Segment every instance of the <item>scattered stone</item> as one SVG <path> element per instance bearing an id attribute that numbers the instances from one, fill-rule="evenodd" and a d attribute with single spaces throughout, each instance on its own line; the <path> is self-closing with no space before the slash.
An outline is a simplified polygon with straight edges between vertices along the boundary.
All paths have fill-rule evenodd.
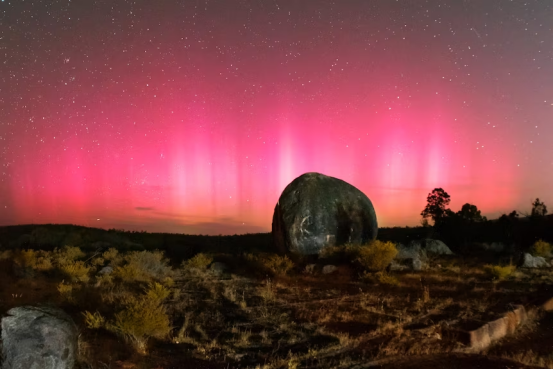
<path id="1" fill-rule="evenodd" d="M 411 259 L 427 259 L 426 251 L 422 249 L 420 243 L 412 240 L 408 246 L 401 244 L 397 244 L 397 248 L 398 252 L 395 258 L 396 260 Z"/>
<path id="2" fill-rule="evenodd" d="M 305 268 L 305 272 L 309 274 L 311 274 L 315 273 L 316 268 L 316 264 L 308 264 Z"/>
<path id="3" fill-rule="evenodd" d="M 420 271 L 424 269 L 425 265 L 420 259 L 413 259 L 412 262 L 412 269 L 415 271 Z"/>
<path id="4" fill-rule="evenodd" d="M 422 242 L 422 246 L 425 250 L 427 254 L 446 255 L 452 255 L 453 253 L 446 244 L 439 240 L 429 239 L 424 239 Z"/>
<path id="5" fill-rule="evenodd" d="M 113 273 L 113 267 L 109 266 L 105 266 L 97 273 L 100 275 L 108 275 Z"/>
<path id="6" fill-rule="evenodd" d="M 330 274 L 337 270 L 337 267 L 333 265 L 325 265 L 322 270 L 322 273 L 325 274 Z"/>
<path id="7" fill-rule="evenodd" d="M 525 253 L 523 263 L 521 267 L 526 268 L 542 268 L 549 267 L 548 263 L 544 257 L 535 257 L 528 253 Z"/>
<path id="8" fill-rule="evenodd" d="M 227 269 L 227 267 L 224 263 L 218 262 L 213 262 L 210 267 L 210 270 L 216 275 L 220 275 L 224 273 Z"/>
<path id="9" fill-rule="evenodd" d="M 77 338 L 77 329 L 72 319 L 60 309 L 48 307 L 41 307 L 23 306 L 10 309 L 7 313 L 8 316 L 2 318 L 1 326 L 2 330 L 2 340 L 3 368 L 35 368 L 56 369 L 73 368 L 76 356 Z"/>
<path id="10" fill-rule="evenodd" d="M 289 251 L 305 255 L 319 254 L 322 249 L 328 246 L 343 245 L 347 243 L 364 244 L 376 238 L 378 229 L 376 216 L 372 203 L 366 195 L 353 186 L 339 179 L 313 172 L 304 174 L 295 179 L 284 189 L 274 210 L 272 226 L 272 235 L 274 244 L 277 249 L 283 252 Z"/>

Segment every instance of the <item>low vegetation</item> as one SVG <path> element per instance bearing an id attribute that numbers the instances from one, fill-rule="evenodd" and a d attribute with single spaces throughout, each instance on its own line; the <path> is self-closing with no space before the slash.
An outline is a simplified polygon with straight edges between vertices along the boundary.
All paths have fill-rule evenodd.
<path id="1" fill-rule="evenodd" d="M 4 266 L 2 278 L 10 288 L 0 292 L 0 307 L 5 310 L 12 306 L 46 302 L 60 306 L 73 316 L 81 332 L 79 367 L 181 367 L 320 368 L 353 367 L 390 356 L 405 356 L 447 352 L 464 347 L 448 334 L 449 328 L 466 319 L 486 320 L 515 300 L 531 299 L 536 286 L 553 281 L 550 272 L 518 271 L 502 257 L 487 265 L 477 260 L 453 256 L 446 259 L 434 258 L 426 271 L 386 271 L 397 252 L 394 242 L 376 241 L 364 246 L 348 245 L 329 248 L 313 259 L 263 252 L 219 253 L 215 252 L 191 253 L 179 259 L 170 259 L 159 250 L 130 250 L 127 244 L 119 250 L 107 245 L 86 249 L 71 246 L 41 250 L 25 248 L 0 252 L 0 264 Z M 228 272 L 220 275 L 209 266 L 215 262 L 224 263 Z M 324 274 L 321 269 L 330 263 L 338 268 L 332 273 Z"/>
<path id="2" fill-rule="evenodd" d="M 536 256 L 545 257 L 552 257 L 552 254 L 553 248 L 552 244 L 546 242 L 542 240 L 539 240 L 533 244 L 530 251 L 532 255 Z"/>
<path id="3" fill-rule="evenodd" d="M 497 280 L 502 280 L 513 274 L 516 269 L 515 265 L 508 265 L 504 266 L 496 265 L 485 265 L 484 268 L 485 272 L 486 272 L 493 278 Z"/>

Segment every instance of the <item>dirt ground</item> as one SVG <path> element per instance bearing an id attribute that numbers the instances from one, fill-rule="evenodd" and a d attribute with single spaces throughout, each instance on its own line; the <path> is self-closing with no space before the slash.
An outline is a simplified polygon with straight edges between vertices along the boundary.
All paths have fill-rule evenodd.
<path id="1" fill-rule="evenodd" d="M 370 276 L 363 277 L 348 265 L 339 265 L 337 271 L 327 276 L 319 272 L 308 274 L 299 269 L 287 276 L 255 276 L 235 263 L 226 274 L 219 275 L 206 270 L 174 270 L 172 293 L 164 303 L 173 328 L 168 339 L 149 339 L 147 352 L 138 354 L 127 341 L 102 328 L 90 329 L 84 325 L 82 310 L 106 312 L 107 301 L 119 299 L 129 293 L 116 285 L 105 288 L 91 283 L 74 285 L 79 294 L 71 301 L 64 300 L 55 288 L 61 279 L 54 276 L 15 277 L 7 264 L 1 269 L 0 308 L 2 315 L 11 307 L 27 304 L 47 303 L 60 306 L 72 316 L 80 329 L 79 366 L 86 368 L 398 368 L 527 368 L 552 366 L 552 312 L 542 312 L 530 320 L 513 334 L 479 354 L 461 353 L 467 348 L 449 333 L 467 319 L 487 320 L 507 311 L 515 304 L 532 305 L 552 293 L 552 272 L 519 270 L 507 279 L 492 282 L 479 262 L 455 257 L 435 260 L 428 271 L 391 273 L 394 279 L 383 283 Z"/>

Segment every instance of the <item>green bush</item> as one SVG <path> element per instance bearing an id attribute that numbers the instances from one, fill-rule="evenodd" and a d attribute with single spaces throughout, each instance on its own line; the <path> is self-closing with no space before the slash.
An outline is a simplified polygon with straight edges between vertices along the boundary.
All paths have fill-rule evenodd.
<path id="1" fill-rule="evenodd" d="M 399 286 L 399 282 L 397 278 L 391 274 L 387 273 L 383 271 L 376 273 L 377 280 L 382 284 L 395 286 Z"/>
<path id="2" fill-rule="evenodd" d="M 484 265 L 484 270 L 492 277 L 497 280 L 501 280 L 504 279 L 510 275 L 515 271 L 516 267 L 513 265 L 502 266 L 496 265 Z"/>
<path id="3" fill-rule="evenodd" d="M 398 252 L 394 243 L 375 240 L 366 246 L 363 246 L 359 249 L 357 258 L 354 260 L 358 263 L 365 269 L 371 271 L 382 271 L 389 265 Z"/>
<path id="4" fill-rule="evenodd" d="M 535 242 L 531 248 L 531 254 L 535 256 L 547 257 L 551 257 L 553 248 L 552 245 L 544 241 L 540 240 Z"/>
<path id="5" fill-rule="evenodd" d="M 184 268 L 188 268 L 188 269 L 192 268 L 203 269 L 207 268 L 207 266 L 211 264 L 213 260 L 214 259 L 210 256 L 206 255 L 202 253 L 199 253 L 187 261 L 183 261 L 182 266 Z"/>

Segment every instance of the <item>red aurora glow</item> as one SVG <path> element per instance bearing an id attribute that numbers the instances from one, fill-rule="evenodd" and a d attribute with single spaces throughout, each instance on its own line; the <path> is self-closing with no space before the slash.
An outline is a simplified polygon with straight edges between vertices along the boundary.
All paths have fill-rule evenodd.
<path id="1" fill-rule="evenodd" d="M 452 3 L 445 8 L 405 2 L 339 3 L 334 10 L 314 2 L 285 2 L 271 12 L 260 5 L 251 12 L 240 7 L 228 12 L 218 8 L 185 12 L 176 4 L 165 4 L 152 14 L 146 1 L 129 13 L 126 4 L 98 3 L 91 10 L 80 4 L 69 5 L 60 24 L 48 20 L 38 7 L 5 2 L 12 31 L 1 35 L 15 53 L 4 63 L 0 133 L 2 172 L 0 187 L 0 224 L 69 223 L 108 228 L 204 234 L 228 234 L 271 231 L 271 215 L 281 191 L 295 176 L 314 171 L 342 179 L 361 189 L 373 202 L 380 226 L 418 225 L 427 194 L 435 187 L 443 187 L 452 197 L 451 209 L 457 210 L 466 202 L 477 205 L 488 218 L 513 210 L 529 211 L 531 200 L 539 196 L 552 211 L 552 4 L 544 3 L 541 12 L 518 13 L 517 4 L 504 3 L 504 14 L 491 6 L 487 18 L 481 8 Z M 31 21 L 30 15 L 45 28 L 29 30 L 40 42 L 29 39 L 21 20 Z M 528 24 L 525 35 L 512 15 L 541 19 Z"/>

